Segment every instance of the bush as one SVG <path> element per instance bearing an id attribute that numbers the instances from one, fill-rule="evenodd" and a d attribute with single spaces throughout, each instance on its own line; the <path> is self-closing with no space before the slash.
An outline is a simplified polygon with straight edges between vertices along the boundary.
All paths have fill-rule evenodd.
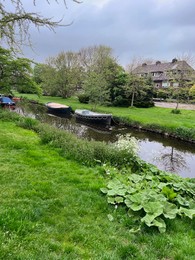
<path id="1" fill-rule="evenodd" d="M 146 100 L 141 101 L 138 100 L 134 101 L 134 106 L 140 108 L 147 108 L 155 106 L 154 105 L 154 104 L 153 100 L 145 101 Z"/>
<path id="2" fill-rule="evenodd" d="M 89 102 L 89 96 L 86 94 L 81 94 L 77 96 L 79 97 L 78 98 L 80 103 L 84 103 L 88 104 Z"/>
<path id="3" fill-rule="evenodd" d="M 178 109 L 173 109 L 172 111 L 171 109 L 171 113 L 176 114 L 181 114 L 181 111 Z"/>

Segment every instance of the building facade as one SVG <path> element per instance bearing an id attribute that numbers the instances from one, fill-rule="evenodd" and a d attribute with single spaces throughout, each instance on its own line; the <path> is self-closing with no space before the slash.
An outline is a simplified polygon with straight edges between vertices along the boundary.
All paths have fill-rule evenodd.
<path id="1" fill-rule="evenodd" d="M 146 77 L 150 76 L 152 79 L 154 83 L 155 87 L 160 88 L 174 87 L 178 87 L 182 85 L 185 82 L 190 82 L 194 73 L 194 69 L 185 61 L 179 61 L 176 59 L 174 59 L 170 62 L 162 63 L 158 61 L 154 64 L 148 64 L 144 63 L 133 70 L 133 74 L 139 75 L 141 77 Z M 183 82 L 182 84 L 180 83 Z"/>

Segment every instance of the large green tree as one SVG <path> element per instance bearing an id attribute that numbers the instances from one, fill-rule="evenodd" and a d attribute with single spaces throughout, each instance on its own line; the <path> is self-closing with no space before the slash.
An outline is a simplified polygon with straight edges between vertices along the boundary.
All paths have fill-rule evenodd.
<path id="1" fill-rule="evenodd" d="M 41 73 L 40 77 L 42 82 L 41 83 L 42 88 L 44 93 L 49 95 L 60 96 L 64 98 L 70 97 L 75 91 L 80 83 L 81 79 L 81 69 L 79 64 L 78 57 L 77 53 L 69 52 L 61 52 L 55 57 L 51 57 L 47 60 L 46 64 L 41 67 L 40 66 Z"/>
<path id="2" fill-rule="evenodd" d="M 17 58 L 12 55 L 10 51 L 0 47 L 0 92 L 7 94 L 10 94 L 12 91 L 14 89 L 20 92 L 37 93 L 38 91 L 37 85 L 35 83 L 32 78 L 32 75 L 31 60 L 23 58 Z"/>
<path id="3" fill-rule="evenodd" d="M 125 86 L 126 96 L 130 99 L 130 103 L 131 107 L 135 106 L 140 107 L 149 107 L 154 105 L 153 100 L 152 102 L 153 94 L 153 83 L 151 78 L 144 78 L 139 76 L 135 74 L 130 73 L 128 77 L 127 82 Z"/>
<path id="4" fill-rule="evenodd" d="M 84 84 L 84 90 L 86 94 L 89 98 L 89 102 L 93 104 L 94 108 L 98 105 L 96 104 L 105 105 L 109 100 L 109 93 L 108 84 L 104 77 L 102 75 L 92 71 L 93 72 L 89 72 L 88 76 L 85 81 Z"/>
<path id="5" fill-rule="evenodd" d="M 102 45 L 97 46 L 93 46 L 86 48 L 81 49 L 79 52 L 79 57 L 80 63 L 82 68 L 85 73 L 83 86 L 85 93 L 90 91 L 86 89 L 90 88 L 94 90 L 95 86 L 102 82 L 101 86 L 97 87 L 98 88 L 94 97 L 90 96 L 89 99 L 96 99 L 95 103 L 99 103 L 103 101 L 107 104 L 109 103 L 114 104 L 117 95 L 121 94 L 121 83 L 123 86 L 124 73 L 124 69 L 118 64 L 116 59 L 113 55 L 113 51 L 110 47 Z M 105 95 L 105 99 L 103 99 L 101 94 L 98 89 L 101 89 Z M 98 92 L 100 96 L 98 98 Z M 89 85 L 91 81 L 91 86 Z M 87 88 L 85 87 L 87 83 Z"/>

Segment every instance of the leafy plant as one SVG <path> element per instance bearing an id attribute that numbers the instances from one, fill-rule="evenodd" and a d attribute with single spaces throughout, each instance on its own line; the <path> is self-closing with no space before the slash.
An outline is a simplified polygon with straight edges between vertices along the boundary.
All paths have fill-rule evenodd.
<path id="1" fill-rule="evenodd" d="M 172 111 L 171 109 L 171 113 L 176 114 L 181 114 L 181 110 L 177 109 L 173 109 Z"/>
<path id="2" fill-rule="evenodd" d="M 109 181 L 107 188 L 101 189 L 103 193 L 107 194 L 108 199 L 108 203 L 115 205 L 125 205 L 128 210 L 128 214 L 137 213 L 139 216 L 139 224 L 140 226 L 144 224 L 149 227 L 154 226 L 158 228 L 161 233 L 166 232 L 166 219 L 173 219 L 177 216 L 193 218 L 195 215 L 195 184 L 188 179 L 184 179 L 178 176 L 158 170 L 153 166 L 148 166 L 140 172 L 135 174 L 119 174 Z"/>

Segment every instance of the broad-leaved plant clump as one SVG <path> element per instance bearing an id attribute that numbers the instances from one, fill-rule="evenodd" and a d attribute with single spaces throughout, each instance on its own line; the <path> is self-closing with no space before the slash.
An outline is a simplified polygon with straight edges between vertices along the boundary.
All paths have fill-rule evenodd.
<path id="1" fill-rule="evenodd" d="M 123 170 L 123 174 L 118 173 L 110 174 L 111 178 L 106 188 L 102 188 L 101 191 L 107 195 L 108 203 L 113 204 L 115 209 L 122 205 L 127 208 L 127 213 L 131 218 L 135 218 L 135 223 L 140 223 L 131 230 L 134 231 L 139 231 L 143 225 L 147 225 L 148 227 L 155 226 L 158 228 L 161 233 L 166 232 L 166 219 L 173 219 L 178 216 L 183 217 L 187 217 L 191 219 L 195 216 L 195 182 L 192 180 L 183 178 L 179 176 L 159 170 L 155 166 L 142 165 L 142 170 L 136 173 L 132 173 L 127 168 L 125 173 Z"/>

